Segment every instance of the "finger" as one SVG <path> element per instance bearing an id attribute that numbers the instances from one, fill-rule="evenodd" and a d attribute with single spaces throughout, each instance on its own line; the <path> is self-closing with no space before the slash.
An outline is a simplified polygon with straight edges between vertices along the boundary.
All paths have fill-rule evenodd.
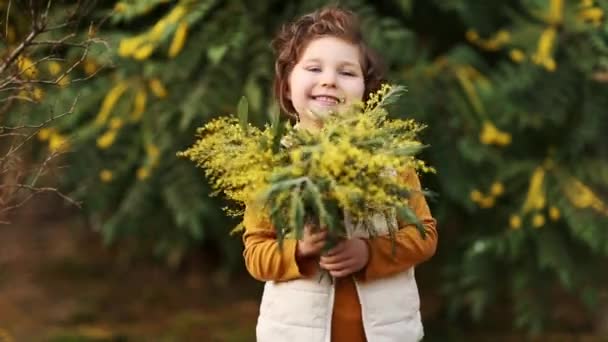
<path id="1" fill-rule="evenodd" d="M 349 254 L 345 253 L 340 253 L 342 254 L 337 254 L 329 256 L 325 255 L 321 256 L 320 261 L 321 261 L 327 264 L 335 264 L 343 262 L 348 260 L 352 257 Z"/>
<path id="2" fill-rule="evenodd" d="M 326 231 L 324 232 L 315 233 L 311 236 L 311 240 L 312 242 L 316 242 L 320 241 L 325 240 L 327 236 L 327 232 Z"/>
<path id="3" fill-rule="evenodd" d="M 355 272 L 352 268 L 347 268 L 343 269 L 335 271 L 329 271 L 330 275 L 337 278 L 344 277 L 349 275 Z"/>
<path id="4" fill-rule="evenodd" d="M 343 269 L 352 267 L 353 265 L 353 261 L 351 260 L 344 260 L 342 261 L 333 263 L 329 263 L 321 261 L 320 260 L 319 264 L 321 267 L 330 271 L 338 271 Z"/>
<path id="5" fill-rule="evenodd" d="M 304 230 L 305 236 L 309 236 L 313 234 L 314 228 L 315 227 L 310 224 L 305 224 L 304 226 Z"/>

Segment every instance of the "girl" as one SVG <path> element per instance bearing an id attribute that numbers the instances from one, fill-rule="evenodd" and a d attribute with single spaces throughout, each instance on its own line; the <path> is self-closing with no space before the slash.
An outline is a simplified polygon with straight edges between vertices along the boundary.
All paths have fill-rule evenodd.
<path id="1" fill-rule="evenodd" d="M 260 210 L 250 206 L 245 211 L 244 257 L 247 269 L 257 279 L 266 282 L 256 330 L 258 342 L 384 342 L 404 342 L 421 340 L 423 334 L 419 306 L 419 296 L 414 276 L 414 266 L 428 259 L 434 254 L 437 240 L 436 221 L 431 215 L 423 194 L 416 194 L 408 202 L 426 229 L 426 239 L 422 238 L 419 232 L 398 221 L 400 230 L 396 234 L 396 252 L 392 253 L 392 243 L 388 234 L 370 239 L 363 229 L 357 229 L 345 216 L 345 224 L 349 237 L 325 254 L 320 255 L 326 236 L 326 231 L 307 225 L 302 240 L 285 240 L 280 250 L 270 222 Z M 366 95 L 377 90 L 382 79 L 378 62 L 364 42 L 355 15 L 348 11 L 332 7 L 313 12 L 284 27 L 273 44 L 277 55 L 275 67 L 275 94 L 283 110 L 298 116 L 298 129 L 317 130 L 322 126 L 323 116 L 365 99 Z M 414 171 L 400 176 L 414 189 L 420 189 L 420 183 Z M 373 222 L 377 229 L 387 226 L 386 219 L 374 217 Z M 324 277 L 319 281 L 319 266 L 330 273 L 334 281 Z"/>

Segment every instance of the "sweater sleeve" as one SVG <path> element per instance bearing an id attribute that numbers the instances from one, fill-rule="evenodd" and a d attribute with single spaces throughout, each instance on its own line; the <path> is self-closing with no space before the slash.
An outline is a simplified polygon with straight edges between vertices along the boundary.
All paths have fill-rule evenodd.
<path id="1" fill-rule="evenodd" d="M 256 279 L 263 281 L 286 281 L 311 276 L 316 270 L 316 262 L 312 259 L 296 260 L 296 250 L 297 240 L 291 239 L 287 239 L 283 240 L 282 248 L 280 248 L 270 221 L 262 215 L 260 211 L 248 206 L 245 211 L 243 224 L 246 229 L 243 236 L 244 250 L 243 254 L 246 267 L 250 274 Z"/>
<path id="2" fill-rule="evenodd" d="M 432 217 L 424 195 L 420 192 L 421 186 L 416 171 L 412 170 L 402 177 L 413 191 L 412 196 L 409 200 L 409 205 L 421 222 L 426 233 L 426 238 L 423 238 L 415 226 L 398 220 L 399 229 L 395 235 L 395 250 L 393 254 L 391 237 L 381 236 L 366 240 L 370 252 L 367 266 L 358 275 L 359 280 L 368 281 L 393 275 L 425 261 L 434 255 L 438 239 L 436 227 L 436 220 Z"/>

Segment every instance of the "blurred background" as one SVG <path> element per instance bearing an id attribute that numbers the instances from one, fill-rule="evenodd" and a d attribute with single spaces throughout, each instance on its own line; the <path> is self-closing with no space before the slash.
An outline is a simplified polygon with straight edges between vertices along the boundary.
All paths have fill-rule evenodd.
<path id="1" fill-rule="evenodd" d="M 196 129 L 215 116 L 233 114 L 242 95 L 249 101 L 250 120 L 261 126 L 279 110 L 270 95 L 274 68 L 270 42 L 282 23 L 329 3 L 322 1 L 229 0 L 21 1 L 0 0 L 0 341 L 252 341 L 262 284 L 252 279 L 243 268 L 241 238 L 228 233 L 238 222 L 225 216 L 223 198 L 211 196 L 202 171 L 175 154 L 194 143 Z M 439 244 L 436 257 L 416 268 L 427 341 L 608 341 L 608 157 L 608 29 L 606 0 L 385 0 L 381 1 L 345 0 L 339 3 L 360 15 L 367 40 L 385 59 L 390 81 L 409 88 L 392 113 L 397 117 L 411 117 L 429 125 L 421 139 L 430 146 L 422 156 L 439 171 L 422 179 L 424 187 L 438 194 L 429 204 L 439 223 Z"/>

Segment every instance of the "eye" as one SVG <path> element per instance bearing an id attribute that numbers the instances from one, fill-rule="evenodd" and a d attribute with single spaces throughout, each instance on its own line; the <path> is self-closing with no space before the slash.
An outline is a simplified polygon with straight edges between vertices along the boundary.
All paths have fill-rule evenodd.
<path id="1" fill-rule="evenodd" d="M 319 67 L 314 66 L 310 67 L 307 67 L 306 70 L 312 72 L 320 72 L 321 70 L 321 68 Z"/>
<path id="2" fill-rule="evenodd" d="M 353 77 L 357 75 L 353 72 L 349 71 L 341 71 L 340 73 L 341 75 Z"/>

